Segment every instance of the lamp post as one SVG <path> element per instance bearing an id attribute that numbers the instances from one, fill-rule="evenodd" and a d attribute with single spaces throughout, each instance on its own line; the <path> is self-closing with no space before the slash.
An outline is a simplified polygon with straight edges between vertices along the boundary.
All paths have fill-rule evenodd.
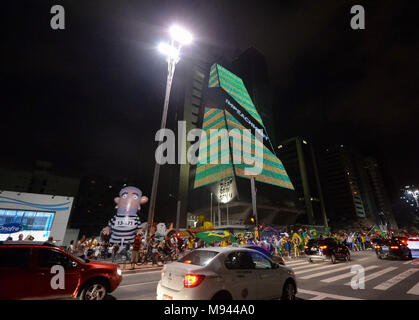
<path id="1" fill-rule="evenodd" d="M 168 70 L 166 89 L 163 111 L 160 130 L 166 127 L 167 114 L 171 89 L 175 67 L 180 58 L 180 51 L 182 46 L 192 42 L 192 37 L 190 33 L 180 27 L 175 25 L 170 28 L 171 43 L 159 43 L 158 49 L 160 52 L 167 56 Z M 152 188 L 148 217 L 148 229 L 151 233 L 151 228 L 153 224 L 155 207 L 160 169 L 160 164 L 162 161 L 163 152 L 156 152 L 156 161 L 154 169 Z M 161 130 L 158 138 L 159 142 L 158 146 L 160 146 L 162 142 L 163 133 Z"/>

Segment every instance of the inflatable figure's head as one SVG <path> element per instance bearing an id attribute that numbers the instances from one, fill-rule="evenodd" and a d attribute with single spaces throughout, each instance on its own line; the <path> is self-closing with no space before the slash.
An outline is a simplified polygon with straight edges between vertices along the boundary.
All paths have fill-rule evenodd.
<path id="1" fill-rule="evenodd" d="M 116 204 L 117 211 L 117 215 L 128 215 L 132 216 L 136 214 L 141 208 L 141 204 L 142 205 L 148 202 L 148 198 L 146 196 L 142 196 L 142 191 L 135 187 L 129 186 L 122 189 L 121 190 L 118 198 L 117 196 L 114 200 Z"/>
<path id="2" fill-rule="evenodd" d="M 160 234 L 158 235 L 164 237 L 166 234 L 166 225 L 163 223 L 158 223 L 156 227 L 157 231 L 156 229 L 156 234 Z"/>

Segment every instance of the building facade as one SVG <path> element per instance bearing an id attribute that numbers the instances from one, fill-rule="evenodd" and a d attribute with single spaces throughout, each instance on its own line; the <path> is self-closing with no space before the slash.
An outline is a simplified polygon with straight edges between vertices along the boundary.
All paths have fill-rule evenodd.
<path id="1" fill-rule="evenodd" d="M 345 227 L 357 222 L 364 221 L 368 224 L 386 225 L 392 229 L 397 229 L 397 224 L 394 219 L 390 204 L 376 161 L 371 158 L 365 158 L 356 150 L 341 145 L 325 148 L 319 154 L 319 159 L 320 177 L 324 193 L 325 205 L 327 212 L 332 224 L 339 227 Z"/>
<path id="2" fill-rule="evenodd" d="M 296 191 L 298 199 L 305 211 L 306 215 L 301 215 L 298 222 L 306 224 L 328 226 L 327 218 L 317 164 L 316 156 L 312 144 L 300 137 L 295 137 L 282 142 L 278 147 L 278 155 L 281 159 L 292 181 Z"/>

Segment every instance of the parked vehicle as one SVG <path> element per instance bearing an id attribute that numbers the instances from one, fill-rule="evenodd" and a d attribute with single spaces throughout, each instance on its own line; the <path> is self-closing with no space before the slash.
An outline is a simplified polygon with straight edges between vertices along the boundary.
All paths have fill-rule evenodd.
<path id="1" fill-rule="evenodd" d="M 28 241 L 5 241 L 0 243 L 0 288 L 0 299 L 38 299 L 71 297 L 86 300 L 103 300 L 107 294 L 115 290 L 119 285 L 122 279 L 122 273 L 116 264 L 77 258 L 51 243 Z M 57 276 L 60 269 L 64 271 L 64 282 L 60 281 Z"/>

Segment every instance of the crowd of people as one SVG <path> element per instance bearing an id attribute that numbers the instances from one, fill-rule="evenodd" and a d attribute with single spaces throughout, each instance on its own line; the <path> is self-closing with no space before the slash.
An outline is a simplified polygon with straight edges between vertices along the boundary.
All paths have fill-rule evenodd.
<path id="1" fill-rule="evenodd" d="M 67 250 L 69 253 L 89 259 L 111 259 L 114 263 L 120 258 L 131 263 L 131 268 L 135 268 L 135 265 L 139 263 L 150 262 L 154 265 L 168 261 L 173 261 L 194 249 L 211 246 L 230 246 L 233 242 L 242 245 L 256 245 L 261 247 L 267 251 L 273 256 L 288 257 L 299 257 L 304 255 L 304 248 L 310 239 L 315 238 L 319 239 L 332 238 L 336 241 L 345 245 L 352 251 L 360 251 L 372 249 L 374 241 L 378 238 L 382 239 L 391 237 L 391 234 L 384 235 L 380 233 L 363 231 L 355 232 L 341 232 L 310 235 L 307 229 L 300 229 L 295 232 L 291 230 L 290 234 L 280 231 L 272 235 L 259 237 L 252 232 L 242 233 L 237 233 L 234 238 L 227 237 L 219 241 L 216 241 L 209 244 L 192 235 L 179 237 L 174 233 L 164 236 L 159 236 L 153 235 L 146 241 L 144 236 L 145 232 L 142 228 L 135 238 L 133 243 L 121 244 L 111 244 L 108 240 L 104 239 L 97 240 L 95 237 L 87 238 L 84 235 L 75 245 L 73 240 Z"/>

